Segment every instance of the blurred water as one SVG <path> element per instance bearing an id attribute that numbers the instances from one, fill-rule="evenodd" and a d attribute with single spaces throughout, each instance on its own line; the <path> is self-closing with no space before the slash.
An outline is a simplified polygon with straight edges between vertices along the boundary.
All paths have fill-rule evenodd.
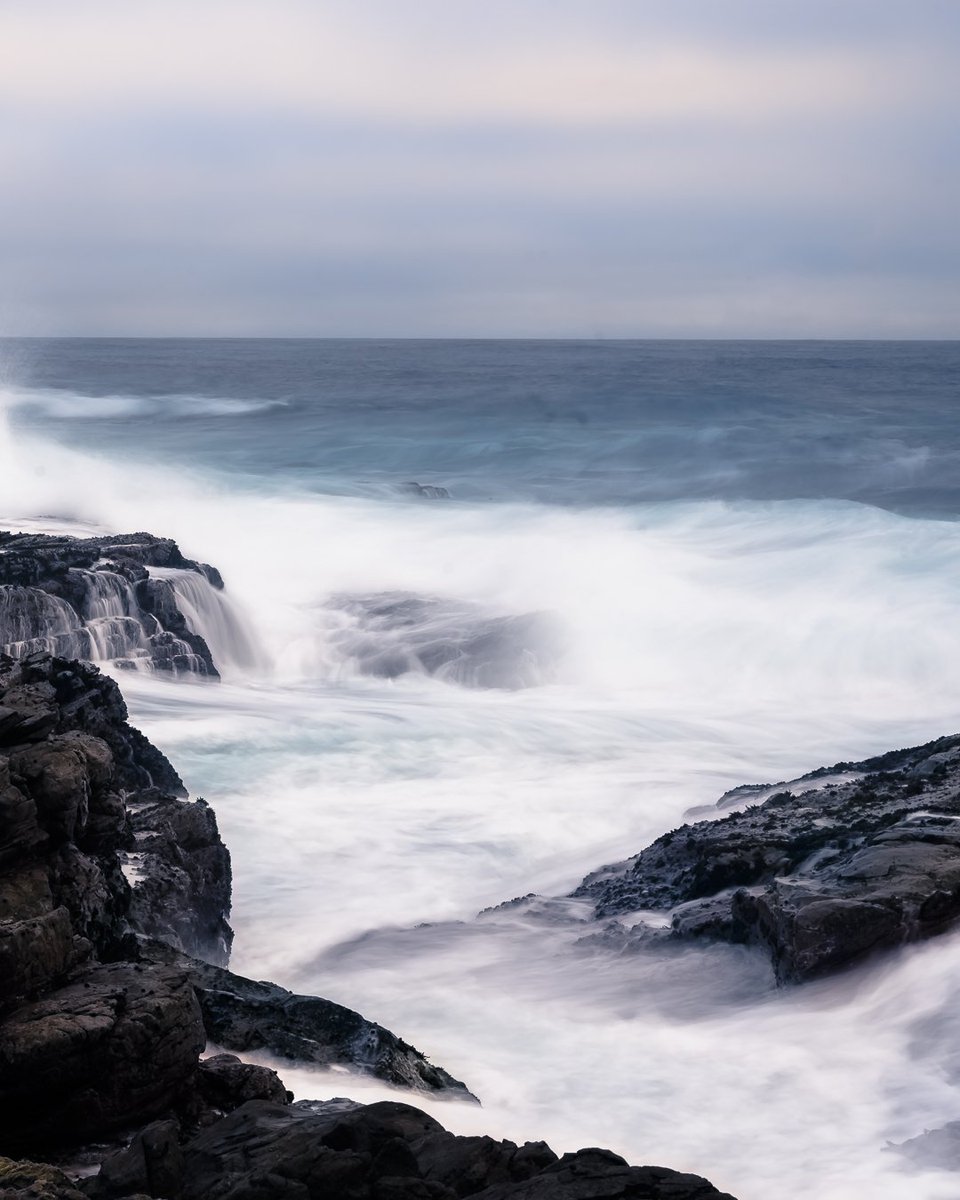
<path id="1" fill-rule="evenodd" d="M 960 975 L 957 939 L 943 938 L 837 980 L 777 993 L 761 956 L 727 947 L 643 956 L 581 941 L 588 913 L 576 903 L 474 914 L 530 890 L 563 897 L 589 869 L 630 854 L 736 783 L 787 779 L 816 766 L 925 740 L 960 726 L 960 543 L 956 398 L 960 351 L 955 344 L 82 342 L 8 342 L 0 433 L 0 527 L 152 530 L 223 570 L 233 607 L 209 631 L 226 652 L 221 686 L 121 676 L 134 720 L 171 755 L 191 790 L 213 801 L 235 862 L 236 969 L 351 1004 L 410 1039 L 482 1095 L 484 1110 L 440 1105 L 439 1118 L 457 1129 L 550 1140 L 559 1150 L 604 1143 L 634 1159 L 699 1171 L 744 1200 L 770 1196 L 953 1198 L 958 1186 L 942 1171 L 906 1177 L 885 1145 L 960 1116 L 951 1007 Z M 284 1071 L 304 1093 L 377 1094 L 351 1078 Z M 423 500 L 397 486 L 411 480 L 448 487 L 452 500 Z"/>

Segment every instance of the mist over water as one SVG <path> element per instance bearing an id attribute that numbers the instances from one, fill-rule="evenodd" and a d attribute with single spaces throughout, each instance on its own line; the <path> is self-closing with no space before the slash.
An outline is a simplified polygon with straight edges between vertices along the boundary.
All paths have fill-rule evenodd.
<path id="1" fill-rule="evenodd" d="M 951 408 L 960 353 L 953 347 L 827 347 L 591 346 L 272 343 L 127 344 L 18 346 L 0 419 L 0 528 L 144 530 L 177 538 L 185 554 L 217 565 L 227 582 L 226 607 L 186 597 L 225 677 L 219 686 L 118 673 L 134 721 L 170 755 L 191 791 L 212 801 L 234 860 L 235 970 L 354 1006 L 423 1049 L 480 1095 L 484 1106 L 434 1105 L 452 1129 L 550 1141 L 558 1150 L 602 1143 L 632 1159 L 697 1171 L 740 1198 L 956 1197 L 956 1183 L 939 1171 L 907 1176 L 886 1145 L 960 1117 L 953 997 L 960 982 L 960 941 L 952 934 L 829 981 L 778 992 L 761 955 L 728 947 L 639 954 L 603 939 L 582 904 L 557 899 L 475 915 L 520 894 L 564 897 L 589 870 L 629 855 L 737 783 L 789 779 L 814 767 L 927 740 L 960 727 L 960 530 L 954 476 L 960 436 Z M 281 1070 L 300 1095 L 381 1094 L 352 1077 Z M 452 500 L 422 500 L 401 489 L 410 480 L 449 487 Z"/>

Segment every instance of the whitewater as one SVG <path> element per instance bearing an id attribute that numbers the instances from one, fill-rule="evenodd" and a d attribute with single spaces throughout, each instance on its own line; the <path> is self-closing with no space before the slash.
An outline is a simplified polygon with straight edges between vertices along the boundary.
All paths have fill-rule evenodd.
<path id="1" fill-rule="evenodd" d="M 955 1177 L 935 1169 L 909 1174 L 888 1146 L 960 1117 L 960 935 L 950 934 L 823 982 L 778 990 L 760 953 L 719 945 L 652 957 L 584 936 L 600 931 L 581 902 L 564 899 L 589 870 L 630 855 L 739 783 L 786 781 L 812 769 L 960 730 L 960 545 L 955 347 L 736 349 L 725 360 L 702 346 L 624 349 L 558 344 L 166 344 L 7 344 L 0 414 L 0 529 L 87 533 L 149 530 L 222 571 L 227 591 L 216 604 L 198 578 L 180 597 L 192 625 L 207 638 L 224 679 L 218 684 L 114 668 L 134 722 L 171 757 L 191 792 L 212 802 L 234 862 L 234 971 L 340 1001 L 394 1030 L 471 1087 L 483 1106 L 418 1100 L 454 1131 L 549 1141 L 558 1151 L 603 1144 L 630 1159 L 697 1172 L 742 1199 L 956 1198 Z M 279 1067 L 299 1097 L 398 1095 L 353 1075 Z M 409 481 L 449 488 L 450 499 L 426 499 L 402 488 Z M 539 906 L 496 908 L 528 892 L 545 897 Z"/>

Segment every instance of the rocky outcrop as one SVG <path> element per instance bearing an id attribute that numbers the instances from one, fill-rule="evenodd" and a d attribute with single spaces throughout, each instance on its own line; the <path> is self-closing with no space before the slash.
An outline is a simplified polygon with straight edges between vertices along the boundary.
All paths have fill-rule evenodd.
<path id="1" fill-rule="evenodd" d="M 73 975 L 66 985 L 47 991 L 42 999 L 18 1007 L 0 1024 L 0 1127 L 4 1151 L 39 1150 L 66 1141 L 79 1142 L 151 1117 L 172 1108 L 197 1070 L 197 1060 L 206 1040 L 197 1000 L 184 972 L 125 963 L 98 964 Z"/>
<path id="2" fill-rule="evenodd" d="M 280 1200 L 404 1200 L 518 1197 L 646 1197 L 650 1200 L 725 1200 L 707 1181 L 657 1167 L 631 1167 L 608 1151 L 588 1150 L 558 1159 L 548 1146 L 456 1137 L 423 1112 L 403 1104 L 357 1105 L 347 1100 L 294 1105 L 275 1072 L 227 1053 L 200 1060 L 208 1039 L 238 1050 L 265 1049 L 283 1057 L 363 1071 L 401 1087 L 473 1100 L 463 1085 L 384 1028 L 339 1005 L 231 974 L 221 966 L 229 952 L 230 863 L 209 805 L 186 800 L 180 779 L 162 754 L 129 726 L 119 688 L 90 664 L 33 653 L 16 660 L 0 654 L 0 1156 L 0 1200 Z M 52 1165 L 79 1151 L 101 1169 L 95 1176 L 73 1179 Z"/>
<path id="3" fill-rule="evenodd" d="M 471 1195 L 481 1200 L 624 1198 L 651 1200 L 733 1200 L 700 1178 L 656 1167 L 632 1167 L 609 1151 L 585 1150 L 559 1158 L 543 1143 L 516 1144 L 483 1137 L 455 1137 L 427 1114 L 405 1104 L 386 1102 L 363 1106 L 337 1100 L 284 1106 L 253 1100 L 186 1142 L 177 1157 L 166 1151 L 166 1191 L 153 1193 L 177 1200 L 320 1200 L 454 1200 Z M 94 1195 L 107 1200 L 145 1191 L 154 1184 L 156 1160 L 134 1147 L 106 1165 Z M 120 1187 L 103 1187 L 103 1175 L 118 1179 Z"/>
<path id="4" fill-rule="evenodd" d="M 618 926 L 638 942 L 663 938 L 707 938 L 759 944 L 769 952 L 780 981 L 801 981 L 852 963 L 877 950 L 928 937 L 952 926 L 960 916 L 960 737 L 949 737 L 918 747 L 814 772 L 786 787 L 758 786 L 753 792 L 764 801 L 721 818 L 686 825 L 663 836 L 636 857 L 588 876 L 573 895 L 593 900 L 597 918 L 618 918 Z M 631 925 L 627 915 L 644 910 L 670 911 L 672 924 L 666 933 L 651 929 L 641 918 Z M 742 788 L 734 801 L 751 798 Z"/>
<path id="5" fill-rule="evenodd" d="M 11 1000 L 31 994 L 86 960 L 115 961 L 129 949 L 131 928 L 162 936 L 184 952 L 225 963 L 233 934 L 226 920 L 230 905 L 230 860 L 208 805 L 184 799 L 183 784 L 165 757 L 127 723 L 125 706 L 116 684 L 91 665 L 36 654 L 18 662 L 0 657 L 0 818 L 0 962 L 8 967 L 0 978 L 0 997 Z"/>
<path id="6" fill-rule="evenodd" d="M 214 567 L 185 558 L 174 541 L 145 533 L 80 539 L 67 536 L 31 535 L 0 532 L 0 649 L 18 658 L 40 651 L 72 658 L 115 661 L 129 665 L 144 661 L 161 670 L 218 677 L 218 671 L 206 640 L 190 625 L 177 592 L 177 578 L 193 575 L 214 590 L 224 588 L 221 576 Z"/>
<path id="7" fill-rule="evenodd" d="M 209 1038 L 217 1045 L 241 1052 L 265 1050 L 283 1059 L 320 1066 L 345 1065 L 396 1086 L 427 1092 L 441 1092 L 455 1099 L 476 1100 L 463 1083 L 427 1060 L 425 1056 L 390 1031 L 343 1006 L 318 997 L 294 994 L 274 983 L 250 980 L 218 967 L 185 958 L 163 944 L 147 943 L 142 947 L 143 958 L 185 968 L 194 987 Z"/>

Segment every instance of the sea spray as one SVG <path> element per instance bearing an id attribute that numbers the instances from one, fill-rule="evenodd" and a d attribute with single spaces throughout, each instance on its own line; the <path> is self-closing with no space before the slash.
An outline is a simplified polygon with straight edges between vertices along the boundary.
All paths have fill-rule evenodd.
<path id="1" fill-rule="evenodd" d="M 792 465 L 768 499 L 702 493 L 750 473 L 748 457 L 716 459 L 754 436 L 731 422 L 722 437 L 701 440 L 712 474 L 688 473 L 686 499 L 641 503 L 650 480 L 631 473 L 634 500 L 600 507 L 577 475 L 562 506 L 501 499 L 507 488 L 478 449 L 492 482 L 483 497 L 396 451 L 396 479 L 443 479 L 455 499 L 416 503 L 378 483 L 379 496 L 356 494 L 350 445 L 370 443 L 364 421 L 344 408 L 325 455 L 345 462 L 341 496 L 307 487 L 308 471 L 234 471 L 224 445 L 249 439 L 254 413 L 205 415 L 209 428 L 176 414 L 164 428 L 183 453 L 161 465 L 144 465 L 135 410 L 113 427 L 99 455 L 65 447 L 22 427 L 1 441 L 0 509 L 7 515 L 161 533 L 223 570 L 229 598 L 248 614 L 258 657 L 242 656 L 219 688 L 187 688 L 138 675 L 122 682 L 134 719 L 172 756 L 192 789 L 213 801 L 235 861 L 236 968 L 327 996 L 375 1015 L 469 1081 L 486 1104 L 480 1115 L 446 1106 L 441 1119 L 466 1131 L 549 1139 L 561 1150 L 592 1142 L 704 1173 L 744 1200 L 770 1196 L 953 1198 L 956 1186 L 941 1172 L 905 1177 L 887 1145 L 959 1116 L 949 1008 L 959 982 L 956 937 L 948 936 L 837 980 L 777 992 L 763 959 L 744 949 L 715 948 L 668 955 L 631 954 L 576 906 L 557 900 L 535 919 L 500 902 L 531 891 L 562 898 L 588 870 L 631 853 L 737 783 L 779 781 L 818 766 L 924 740 L 958 728 L 960 536 L 955 522 L 901 516 L 836 495 L 795 499 L 806 451 L 826 418 L 811 408 L 781 418 Z M 368 675 L 331 614 L 337 597 L 400 593 L 493 621 L 546 612 L 564 633 L 551 678 L 524 688 L 477 687 L 419 670 L 388 678 Z M 920 485 L 943 466 L 940 446 L 927 457 L 904 435 L 885 459 L 874 442 L 846 466 L 862 487 Z M 526 454 L 560 471 L 588 435 L 555 420 Z M 656 478 L 678 489 L 697 456 L 669 458 L 668 449 L 705 431 L 677 417 Z M 308 458 L 308 428 L 291 405 L 270 430 L 288 429 L 289 459 Z M 348 1090 L 344 1081 L 283 1070 L 302 1094 Z M 452 461 L 441 413 L 436 442 L 423 438 L 426 465 Z M 504 462 L 523 459 L 502 425 L 489 437 Z M 758 491 L 769 481 L 761 462 L 752 477 Z"/>

